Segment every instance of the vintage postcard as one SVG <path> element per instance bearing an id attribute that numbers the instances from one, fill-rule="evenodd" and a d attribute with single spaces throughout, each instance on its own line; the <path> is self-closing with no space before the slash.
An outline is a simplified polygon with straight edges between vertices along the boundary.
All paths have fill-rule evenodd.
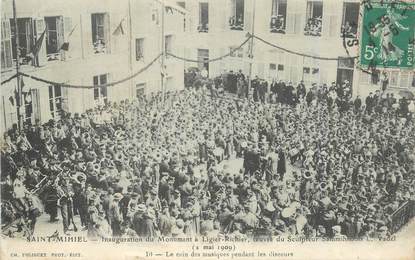
<path id="1" fill-rule="evenodd" d="M 0 259 L 124 259 L 129 260 L 184 259 L 390 259 L 415 260 L 415 0 L 407 0 L 46 0 L 1 0 L 1 83 L 0 94 L 1 210 Z"/>

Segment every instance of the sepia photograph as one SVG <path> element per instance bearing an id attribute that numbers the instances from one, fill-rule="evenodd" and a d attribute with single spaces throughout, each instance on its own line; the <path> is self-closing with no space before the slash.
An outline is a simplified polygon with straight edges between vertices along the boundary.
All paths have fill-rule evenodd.
<path id="1" fill-rule="evenodd" d="M 0 259 L 338 259 L 415 259 L 415 0 L 8 0 L 1 0 L 1 65 L 0 110 L 1 194 Z"/>

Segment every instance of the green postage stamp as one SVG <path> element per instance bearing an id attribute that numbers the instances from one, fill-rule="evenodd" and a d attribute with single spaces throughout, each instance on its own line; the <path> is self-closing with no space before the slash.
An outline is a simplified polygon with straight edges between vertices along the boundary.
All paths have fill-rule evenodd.
<path id="1" fill-rule="evenodd" d="M 415 3 L 411 3 L 402 1 L 363 1 L 363 16 L 361 32 L 360 51 L 360 64 L 364 67 L 373 67 L 394 68 L 409 69 L 414 68 L 414 44 L 415 16 Z"/>

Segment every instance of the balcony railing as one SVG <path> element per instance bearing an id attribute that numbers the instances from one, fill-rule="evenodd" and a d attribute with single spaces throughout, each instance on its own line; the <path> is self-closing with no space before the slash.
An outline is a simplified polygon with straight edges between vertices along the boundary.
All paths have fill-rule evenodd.
<path id="1" fill-rule="evenodd" d="M 232 16 L 229 20 L 229 25 L 231 30 L 243 30 L 244 26 L 244 24 L 243 17 L 239 17 L 237 20 L 235 16 Z"/>
<path id="2" fill-rule="evenodd" d="M 341 37 L 350 38 L 356 38 L 357 36 L 357 26 L 351 26 L 347 21 L 346 23 L 342 25 L 341 30 Z"/>
<path id="3" fill-rule="evenodd" d="M 317 17 L 315 18 L 309 18 L 304 29 L 304 35 L 313 36 L 321 36 L 322 28 L 322 21 L 321 17 Z"/>
<path id="4" fill-rule="evenodd" d="M 398 231 L 412 219 L 415 215 L 415 201 L 411 200 L 405 203 L 394 212 L 393 213 L 390 217 L 391 223 L 390 221 L 389 229 L 392 234 L 396 233 Z"/>
<path id="5" fill-rule="evenodd" d="M 285 19 L 283 15 L 276 15 L 278 16 L 273 16 L 271 17 L 270 26 L 270 32 L 273 33 L 281 33 L 285 34 Z"/>
<path id="6" fill-rule="evenodd" d="M 61 54 L 59 53 L 54 53 L 52 54 L 47 54 L 47 61 L 54 61 L 61 60 Z"/>
<path id="7" fill-rule="evenodd" d="M 106 53 L 106 51 L 107 51 L 105 42 L 101 41 L 103 40 L 99 40 L 97 41 L 93 44 L 94 52 L 95 53 Z"/>
<path id="8" fill-rule="evenodd" d="M 198 32 L 200 32 L 207 33 L 209 29 L 209 28 L 208 24 L 199 24 L 199 26 L 197 28 Z"/>

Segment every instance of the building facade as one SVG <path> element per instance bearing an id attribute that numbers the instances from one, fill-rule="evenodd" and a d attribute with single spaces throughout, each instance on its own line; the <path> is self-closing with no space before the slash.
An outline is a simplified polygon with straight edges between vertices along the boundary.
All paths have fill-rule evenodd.
<path id="1" fill-rule="evenodd" d="M 315 59 L 297 55 L 267 45 L 257 40 L 253 44 L 253 59 L 249 57 L 249 44 L 245 45 L 243 49 L 218 62 L 207 64 L 204 60 L 221 56 L 225 54 L 243 42 L 249 32 L 270 43 L 289 50 L 313 56 L 333 58 L 352 57 L 358 55 L 358 45 L 353 45 L 353 40 L 359 33 L 361 5 L 359 0 L 347 0 L 343 1 L 331 0 L 310 1 L 306 0 L 187 0 L 180 3 L 188 10 L 190 18 L 187 29 L 188 35 L 191 39 L 185 49 L 186 58 L 201 60 L 196 66 L 202 69 L 207 68 L 211 77 L 218 75 L 225 70 L 242 71 L 247 74 L 252 61 L 252 75 L 269 80 L 276 79 L 291 81 L 295 84 L 303 79 L 308 87 L 313 83 L 322 84 L 347 80 L 353 84 L 353 96 L 359 95 L 364 96 L 381 88 L 380 81 L 371 75 L 357 68 L 355 61 L 351 59 L 329 60 Z M 388 69 L 390 91 L 397 91 L 404 90 L 415 91 L 414 70 L 394 70 Z M 186 67 L 195 66 L 187 62 Z"/>
<path id="2" fill-rule="evenodd" d="M 17 37 L 13 17 L 13 0 L 2 0 L 1 77 L 3 81 L 16 73 L 16 61 L 20 63 L 20 71 L 29 75 L 59 83 L 86 86 L 100 85 L 124 79 L 139 71 L 162 53 L 162 48 L 183 56 L 184 50 L 181 43 L 184 33 L 185 11 L 170 1 L 166 1 L 164 19 L 161 1 L 153 0 L 119 0 L 116 5 L 110 1 L 95 0 L 81 1 L 45 0 L 40 1 L 24 0 L 16 1 L 16 12 L 18 31 Z M 21 77 L 22 93 L 21 113 L 24 124 L 44 123 L 52 119 L 58 119 L 62 110 L 74 113 L 80 113 L 106 102 L 115 102 L 127 99 L 134 99 L 137 95 L 161 90 L 161 72 L 164 76 L 165 90 L 183 89 L 183 80 L 184 62 L 171 58 L 166 60 L 164 70 L 159 59 L 148 69 L 134 78 L 113 86 L 90 88 L 72 88 L 62 87 L 58 84 L 49 84 L 26 77 Z M 16 92 L 17 78 L 1 86 L 1 128 L 2 132 L 17 123 L 17 101 Z M 19 41 L 19 55 L 15 48 L 16 36 Z M 163 33 L 166 41 L 161 41 Z M 163 19 L 165 25 L 162 31 Z"/>

